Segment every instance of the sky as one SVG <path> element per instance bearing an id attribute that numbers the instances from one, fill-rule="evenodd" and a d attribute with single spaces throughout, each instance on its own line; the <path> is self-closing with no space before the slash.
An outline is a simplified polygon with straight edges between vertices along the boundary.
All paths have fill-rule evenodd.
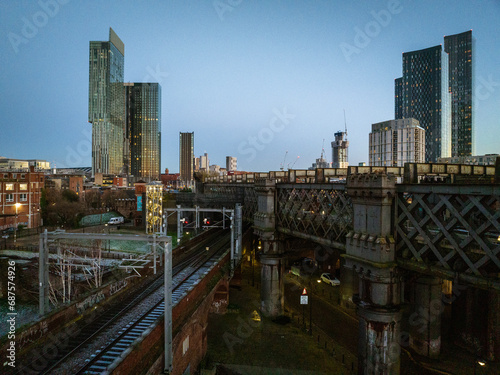
<path id="1" fill-rule="evenodd" d="M 239 170 L 261 171 L 308 168 L 323 151 L 327 161 L 331 161 L 331 143 L 335 132 L 344 129 L 344 110 L 348 132 L 350 165 L 368 161 L 368 136 L 372 124 L 394 118 L 394 79 L 402 76 L 402 53 L 443 44 L 443 37 L 472 29 L 474 38 L 475 100 L 475 154 L 500 153 L 500 0 L 469 1 L 457 0 L 313 1 L 243 0 L 173 1 L 21 0 L 0 2 L 0 114 L 0 156 L 24 159 L 44 159 L 60 167 L 91 166 L 91 126 L 88 122 L 88 71 L 89 41 L 107 41 L 110 26 L 125 44 L 125 82 L 159 82 L 162 89 L 161 144 L 161 170 L 179 171 L 179 132 L 195 132 L 195 157 L 207 152 L 211 163 L 225 166 L 225 156 L 237 156 Z"/>

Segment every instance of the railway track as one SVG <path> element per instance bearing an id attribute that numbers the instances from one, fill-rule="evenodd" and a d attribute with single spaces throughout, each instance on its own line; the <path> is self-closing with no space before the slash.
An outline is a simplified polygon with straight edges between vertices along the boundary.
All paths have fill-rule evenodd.
<path id="1" fill-rule="evenodd" d="M 164 300 L 162 297 L 158 302 L 154 303 L 146 312 L 136 317 L 120 330 L 115 338 L 98 350 L 84 366 L 75 373 L 78 374 L 99 374 L 106 370 L 127 348 L 156 322 L 157 319 L 163 315 L 164 311 Z M 194 261 L 190 266 L 186 267 L 179 271 L 175 272 L 172 281 L 172 306 L 175 306 L 202 277 L 216 264 L 227 249 L 229 242 L 227 235 L 211 245 L 211 250 Z"/>
<path id="2" fill-rule="evenodd" d="M 67 373 L 69 372 L 58 372 L 56 369 L 74 355 L 87 348 L 99 335 L 113 327 L 126 313 L 145 300 L 149 298 L 160 289 L 163 290 L 163 272 L 160 272 L 148 281 L 131 292 L 124 300 L 108 309 L 88 323 L 78 328 L 75 335 L 68 338 L 57 347 L 57 353 L 50 358 L 42 358 L 44 365 L 31 366 L 27 365 L 6 373 L 7 374 L 22 374 L 26 373 L 33 374 L 37 373 L 44 374 Z M 196 237 L 184 246 L 178 247 L 173 250 L 173 275 L 184 275 L 183 270 L 188 269 L 192 266 L 192 258 L 193 254 L 205 248 L 207 243 L 211 243 L 222 235 L 220 230 L 215 230 L 212 232 L 208 232 L 198 237 Z M 33 361 L 35 359 L 41 359 L 26 354 L 21 360 L 23 362 L 29 358 Z M 187 276 L 181 276 L 185 279 Z M 36 368 L 35 372 L 32 368 Z"/>

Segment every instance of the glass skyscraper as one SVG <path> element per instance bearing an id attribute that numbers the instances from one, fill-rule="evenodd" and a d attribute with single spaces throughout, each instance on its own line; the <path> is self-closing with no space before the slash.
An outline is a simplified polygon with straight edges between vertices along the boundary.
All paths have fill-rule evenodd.
<path id="1" fill-rule="evenodd" d="M 89 109 L 88 120 L 92 125 L 92 175 L 94 176 L 99 173 L 106 174 L 119 174 L 124 172 L 123 149 L 125 134 L 125 98 L 123 82 L 124 78 L 124 44 L 110 27 L 109 34 L 109 41 L 91 41 L 89 49 Z"/>
<path id="2" fill-rule="evenodd" d="M 184 133 L 180 131 L 179 144 L 179 148 L 180 178 L 186 186 L 190 186 L 192 182 L 193 178 L 193 170 L 194 148 L 194 132 L 189 133 L 189 132 Z"/>
<path id="3" fill-rule="evenodd" d="M 125 161 L 129 174 L 133 175 L 136 181 L 140 179 L 148 182 L 160 180 L 161 138 L 161 86 L 157 83 L 125 83 L 126 99 L 126 133 L 127 143 L 125 146 Z"/>
<path id="4" fill-rule="evenodd" d="M 403 103 L 403 78 L 399 78 L 395 79 L 395 119 L 402 119 L 403 117 L 402 107 Z"/>
<path id="5" fill-rule="evenodd" d="M 439 157 L 451 157 L 451 95 L 449 91 L 448 64 L 448 54 L 442 50 L 442 45 L 420 50 L 403 53 L 403 76 L 395 80 L 395 119 L 408 118 L 414 118 L 419 121 L 421 127 L 425 129 L 425 162 L 436 162 Z"/>
<path id="6" fill-rule="evenodd" d="M 472 95 L 473 97 L 473 43 L 472 30 L 462 33 L 444 37 L 444 50 L 449 54 L 449 85 L 451 92 L 451 109 L 452 115 L 451 120 L 451 129 L 452 144 L 451 157 L 475 155 L 473 133 L 474 129 Z"/>

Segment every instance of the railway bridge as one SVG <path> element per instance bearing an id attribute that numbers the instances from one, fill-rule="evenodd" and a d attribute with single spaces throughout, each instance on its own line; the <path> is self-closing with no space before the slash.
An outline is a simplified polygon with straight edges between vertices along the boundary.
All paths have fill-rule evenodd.
<path id="1" fill-rule="evenodd" d="M 244 219 L 251 222 L 260 243 L 261 281 L 261 311 L 268 316 L 278 316 L 284 312 L 284 289 L 283 272 L 290 240 L 299 238 L 321 247 L 329 254 L 341 257 L 341 293 L 343 307 L 356 309 L 359 320 L 359 373 L 396 374 L 400 373 L 400 345 L 408 345 L 419 354 L 434 358 L 439 357 L 443 329 L 447 328 L 447 337 L 491 360 L 500 360 L 500 219 L 500 164 L 498 160 L 496 167 L 440 164 L 406 164 L 404 168 L 390 167 L 352 167 L 341 169 L 294 170 L 209 178 L 197 187 L 196 194 L 179 196 L 177 204 L 210 207 L 226 207 L 236 203 L 242 203 Z"/>

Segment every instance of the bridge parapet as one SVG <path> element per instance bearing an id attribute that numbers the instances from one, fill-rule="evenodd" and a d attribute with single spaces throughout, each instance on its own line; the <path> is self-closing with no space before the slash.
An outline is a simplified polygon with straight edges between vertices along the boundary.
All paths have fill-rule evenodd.
<path id="1" fill-rule="evenodd" d="M 459 183 L 500 183 L 500 158 L 497 158 L 497 166 L 492 166 L 438 163 L 406 163 L 404 167 L 370 166 L 350 166 L 346 168 L 320 168 L 313 170 L 295 170 L 246 173 L 248 174 L 207 177 L 204 182 L 208 184 L 252 184 L 270 179 L 278 183 L 329 183 L 343 181 L 350 175 L 371 174 L 391 174 L 397 177 L 404 177 L 404 183 L 409 184 L 428 182 Z"/>
<path id="2" fill-rule="evenodd" d="M 346 180 L 347 176 L 351 174 L 363 174 L 380 173 L 393 174 L 397 176 L 403 176 L 404 168 L 400 167 L 364 166 L 351 166 L 347 168 L 320 168 L 313 170 L 296 170 L 261 172 L 249 173 L 241 175 L 232 175 L 208 177 L 204 180 L 205 184 L 253 184 L 257 182 L 262 182 L 267 180 L 271 180 L 277 183 L 332 183 Z"/>
<path id="3" fill-rule="evenodd" d="M 500 183 L 500 167 L 494 166 L 453 164 L 441 163 L 406 163 L 404 169 L 404 184 L 430 183 L 434 182 L 451 183 L 473 183 L 477 184 Z"/>

